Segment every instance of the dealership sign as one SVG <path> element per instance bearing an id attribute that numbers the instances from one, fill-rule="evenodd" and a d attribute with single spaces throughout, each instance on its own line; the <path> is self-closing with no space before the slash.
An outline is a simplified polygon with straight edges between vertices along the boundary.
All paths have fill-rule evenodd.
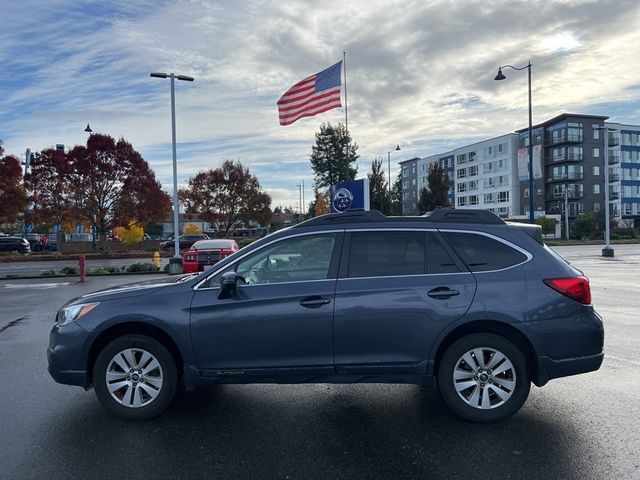
<path id="1" fill-rule="evenodd" d="M 339 183 L 331 187 L 330 192 L 330 200 L 331 213 L 342 213 L 346 211 L 362 210 L 369 211 L 369 183 L 368 179 L 361 179 L 352 181 Z"/>

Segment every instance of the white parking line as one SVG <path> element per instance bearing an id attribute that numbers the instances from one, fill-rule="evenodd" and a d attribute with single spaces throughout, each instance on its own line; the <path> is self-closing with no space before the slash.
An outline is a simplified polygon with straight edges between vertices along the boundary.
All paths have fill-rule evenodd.
<path id="1" fill-rule="evenodd" d="M 2 287 L 9 289 L 48 289 L 55 288 L 59 286 L 66 286 L 71 284 L 71 282 L 59 282 L 55 283 L 49 283 L 27 284 L 1 284 Z"/>

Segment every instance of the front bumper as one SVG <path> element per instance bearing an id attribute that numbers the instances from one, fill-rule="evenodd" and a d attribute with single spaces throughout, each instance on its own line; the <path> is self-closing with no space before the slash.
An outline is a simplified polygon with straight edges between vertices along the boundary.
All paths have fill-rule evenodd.
<path id="1" fill-rule="evenodd" d="M 86 387 L 90 386 L 90 377 L 86 369 L 86 358 L 83 354 L 88 332 L 80 327 L 74 322 L 60 328 L 56 323 L 51 331 L 49 346 L 47 350 L 48 368 L 48 372 L 55 381 L 62 384 L 75 385 Z"/>

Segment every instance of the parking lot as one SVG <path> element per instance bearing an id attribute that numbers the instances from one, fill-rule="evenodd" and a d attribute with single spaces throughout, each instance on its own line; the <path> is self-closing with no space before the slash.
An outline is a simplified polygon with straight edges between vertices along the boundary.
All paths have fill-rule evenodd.
<path id="1" fill-rule="evenodd" d="M 590 277 L 594 305 L 605 320 L 605 362 L 598 372 L 550 381 L 544 388 L 533 387 L 528 401 L 517 415 L 502 423 L 489 425 L 470 424 L 455 417 L 444 406 L 436 389 L 410 385 L 237 385 L 205 387 L 190 393 L 180 392 L 174 404 L 160 418 L 144 423 L 127 422 L 108 416 L 91 391 L 56 384 L 46 372 L 46 347 L 55 312 L 65 301 L 86 292 L 136 280 L 129 277 L 90 277 L 83 285 L 72 279 L 0 280 L 0 478 L 14 479 L 73 478 L 368 478 L 617 479 L 640 478 L 640 359 L 638 347 L 640 340 L 640 245 L 616 245 L 616 258 L 602 259 L 599 246 L 558 247 L 557 251 Z"/>

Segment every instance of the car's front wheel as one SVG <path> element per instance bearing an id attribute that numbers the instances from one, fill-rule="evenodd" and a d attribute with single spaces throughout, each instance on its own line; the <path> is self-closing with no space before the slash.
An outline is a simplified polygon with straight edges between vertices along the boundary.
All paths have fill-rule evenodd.
<path id="1" fill-rule="evenodd" d="M 530 388 L 530 377 L 528 371 L 526 357 L 514 343 L 498 335 L 485 333 L 467 335 L 453 343 L 445 352 L 439 364 L 437 375 L 438 386 L 444 401 L 453 412 L 465 419 L 477 422 L 492 422 L 504 420 L 517 412 L 527 399 Z"/>
<path id="2" fill-rule="evenodd" d="M 93 381 L 96 394 L 102 405 L 111 413 L 128 420 L 144 420 L 154 418 L 165 410 L 173 399 L 177 385 L 177 369 L 172 355 L 162 343 L 150 337 L 142 335 L 124 335 L 112 341 L 101 350 L 97 357 L 93 371 Z"/>

